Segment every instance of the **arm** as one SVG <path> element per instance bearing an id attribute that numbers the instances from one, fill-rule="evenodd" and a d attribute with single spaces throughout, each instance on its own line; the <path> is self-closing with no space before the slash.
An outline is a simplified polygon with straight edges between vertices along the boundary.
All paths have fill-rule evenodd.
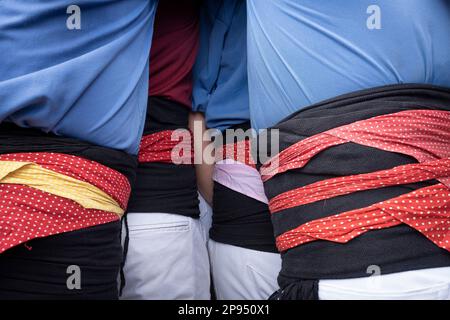
<path id="1" fill-rule="evenodd" d="M 200 193 L 210 206 L 212 205 L 213 195 L 213 187 L 214 185 L 212 177 L 214 168 L 214 164 L 208 164 L 203 161 L 198 163 L 200 159 L 203 160 L 203 157 L 198 155 L 202 155 L 204 149 L 209 142 L 207 141 L 203 141 L 202 137 L 206 130 L 205 120 L 203 113 L 196 112 L 192 112 L 189 117 L 189 127 L 191 131 L 197 130 L 201 129 L 201 133 L 196 132 L 194 140 L 194 152 L 197 156 L 196 157 L 197 160 L 195 164 L 198 188 Z M 194 123 L 196 124 L 194 130 Z"/>

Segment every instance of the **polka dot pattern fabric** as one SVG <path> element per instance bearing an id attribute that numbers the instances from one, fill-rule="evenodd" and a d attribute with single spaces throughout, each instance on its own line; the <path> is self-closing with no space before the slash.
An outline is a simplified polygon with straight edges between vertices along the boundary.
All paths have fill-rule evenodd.
<path id="1" fill-rule="evenodd" d="M 265 164 L 260 171 L 265 182 L 277 174 L 305 166 L 315 155 L 333 146 L 349 142 L 413 156 L 419 163 L 400 166 L 390 169 L 369 173 L 324 180 L 280 194 L 270 200 L 270 212 L 274 214 L 286 209 L 361 191 L 436 179 L 440 183 L 367 207 L 308 222 L 277 237 L 277 247 L 281 252 L 311 241 L 322 240 L 345 243 L 365 232 L 376 229 L 388 228 L 402 223 L 407 224 L 421 233 L 440 247 L 449 251 L 450 231 L 450 112 L 433 110 L 411 110 L 376 117 L 339 127 L 311 137 L 294 144 L 279 154 L 270 162 L 279 164 L 276 168 L 269 163 Z"/>
<path id="2" fill-rule="evenodd" d="M 450 158 L 427 162 L 420 164 L 412 164 L 400 166 L 387 170 L 378 171 L 373 173 L 354 175 L 324 180 L 299 188 L 282 193 L 271 199 L 269 203 L 269 207 L 272 214 L 290 208 L 353 193 L 361 191 L 399 185 L 437 179 L 450 176 Z"/>
<path id="3" fill-rule="evenodd" d="M 193 145 L 192 136 L 189 130 L 183 129 L 177 130 L 166 130 L 143 136 L 141 140 L 139 155 L 139 163 L 154 162 L 164 163 L 185 164 L 193 164 Z"/>
<path id="4" fill-rule="evenodd" d="M 0 160 L 0 183 L 5 184 L 13 184 L 24 185 L 61 197 L 73 200 L 85 208 L 102 210 L 115 213 L 120 216 L 124 214 L 124 211 L 114 199 L 100 189 L 91 184 L 44 168 L 32 162 L 4 161 Z"/>
<path id="5" fill-rule="evenodd" d="M 228 159 L 234 160 L 247 165 L 253 168 L 256 168 L 256 163 L 252 155 L 251 150 L 251 140 L 243 140 L 238 142 L 225 144 L 224 143 L 223 148 L 219 149 L 216 155 L 216 161 Z"/>
<path id="6" fill-rule="evenodd" d="M 118 220 L 119 216 L 115 213 L 93 209 L 87 209 L 72 200 L 54 195 L 25 185 L 0 183 L 0 253 L 20 244 L 33 239 L 81 229 Z M 0 160 L 8 161 L 31 162 L 48 169 L 94 185 L 112 197 L 125 209 L 127 205 L 131 187 L 126 177 L 114 170 L 93 161 L 69 155 L 54 153 L 18 153 L 0 155 Z"/>
<path id="7" fill-rule="evenodd" d="M 276 175 L 290 170 L 304 167 L 309 161 L 313 157 L 322 151 L 334 146 L 335 146 L 348 142 L 344 140 L 324 133 L 322 133 L 303 140 L 284 150 L 268 162 L 261 166 L 260 171 L 263 182 L 267 181 Z"/>
<path id="8" fill-rule="evenodd" d="M 438 184 L 429 187 L 423 188 L 389 200 L 364 208 L 350 211 L 329 217 L 308 222 L 277 237 L 276 241 L 278 250 L 282 252 L 294 247 L 313 241 L 322 240 L 345 243 L 366 232 L 372 230 L 387 228 L 404 223 L 417 230 L 438 246 L 450 252 L 450 190 L 442 184 Z"/>
<path id="9" fill-rule="evenodd" d="M 422 162 L 450 157 L 450 112 L 434 110 L 410 110 L 376 117 L 332 129 L 300 141 L 288 147 L 262 166 L 260 172 L 264 182 L 276 175 L 290 170 L 304 167 L 310 159 L 322 151 L 334 146 L 351 142 L 388 151 L 401 153 L 409 155 Z M 446 182 L 440 181 L 450 186 L 450 178 L 445 178 Z"/>
<path id="10" fill-rule="evenodd" d="M 119 218 L 116 214 L 99 210 L 89 209 L 85 209 L 74 201 L 47 193 L 27 186 L 0 184 L 0 254 L 6 250 L 36 238 L 44 237 L 72 231 L 119 220 Z"/>
<path id="11" fill-rule="evenodd" d="M 37 164 L 42 167 L 94 185 L 109 195 L 120 204 L 121 207 L 125 209 L 129 199 L 131 187 L 127 178 L 115 170 L 94 161 L 70 155 L 55 153 L 22 153 L 6 154 L 0 155 L 0 160 L 26 162 L 32 162 Z"/>

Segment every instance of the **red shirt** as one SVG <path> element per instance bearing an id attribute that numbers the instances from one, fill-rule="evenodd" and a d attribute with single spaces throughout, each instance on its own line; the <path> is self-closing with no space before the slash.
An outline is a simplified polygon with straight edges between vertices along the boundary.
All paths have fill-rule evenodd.
<path id="1" fill-rule="evenodd" d="M 187 0 L 169 1 L 159 1 L 156 15 L 150 59 L 149 96 L 161 96 L 176 101 L 185 105 L 190 108 L 191 106 L 192 84 L 192 69 L 195 62 L 199 40 L 199 7 L 200 1 L 196 0 Z"/>

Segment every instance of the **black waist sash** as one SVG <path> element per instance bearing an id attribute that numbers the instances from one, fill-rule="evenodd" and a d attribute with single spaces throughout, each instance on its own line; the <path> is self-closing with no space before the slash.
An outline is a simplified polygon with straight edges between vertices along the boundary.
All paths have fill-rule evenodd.
<path id="1" fill-rule="evenodd" d="M 344 244 L 320 240 L 307 243 L 288 250 L 282 254 L 282 268 L 278 280 L 281 289 L 271 298 L 276 299 L 317 299 L 318 279 L 340 279 L 370 276 L 367 269 L 373 265 L 379 266 L 383 274 L 438 267 L 450 266 L 450 254 L 407 225 L 402 224 L 391 228 L 369 231 Z M 356 92 L 322 102 L 302 110 L 283 120 L 271 129 L 279 129 L 281 151 L 298 141 L 333 128 L 373 117 L 402 111 L 419 109 L 450 110 L 450 89 L 424 85 L 394 85 Z M 303 168 L 287 171 L 276 176 L 264 183 L 266 193 L 269 199 L 284 192 L 319 181 L 335 177 L 366 173 L 387 169 L 397 166 L 417 162 L 414 158 L 402 154 L 389 152 L 353 143 L 347 143 L 327 149 L 318 154 Z M 272 215 L 272 221 L 276 236 L 307 222 L 321 218 L 364 207 L 437 183 L 434 179 L 424 182 L 394 186 L 354 193 L 283 210 Z"/>
<path id="2" fill-rule="evenodd" d="M 128 209 L 129 213 L 137 212 L 142 213 L 151 212 L 172 213 L 195 218 L 199 217 L 199 204 L 195 171 L 194 165 L 151 162 L 145 162 L 138 165 L 136 182 L 130 198 Z M 147 114 L 144 131 L 144 135 L 148 135 L 166 130 L 188 129 L 188 124 L 189 110 L 184 106 L 176 102 L 160 97 L 150 97 L 148 103 Z"/>
<path id="3" fill-rule="evenodd" d="M 137 156 L 131 155 L 119 150 L 99 146 L 75 139 L 60 136 L 50 133 L 46 133 L 36 129 L 18 127 L 17 125 L 8 122 L 4 122 L 0 124 L 0 154 L 28 152 L 51 152 L 72 155 L 97 162 L 117 171 L 126 176 L 132 187 L 135 179 L 137 163 Z"/>
<path id="4" fill-rule="evenodd" d="M 265 252 L 278 252 L 276 248 L 272 225 L 270 219 L 270 215 L 267 204 L 261 202 L 236 191 L 230 189 L 214 181 L 213 214 L 212 225 L 210 231 L 210 238 L 215 241 L 222 243 Z"/>
<path id="5" fill-rule="evenodd" d="M 117 284 L 117 278 L 122 260 L 122 250 L 120 242 L 121 222 L 117 221 L 92 227 L 29 241 L 26 245 L 21 245 L 8 250 L 0 255 L 0 299 L 117 299 L 118 295 Z M 94 161 L 109 167 L 125 175 L 132 186 L 135 178 L 137 163 L 137 157 L 121 151 L 98 146 L 74 139 L 59 136 L 34 129 L 22 128 L 4 121 L 0 126 L 0 154 L 28 152 L 50 152 L 68 154 Z M 69 290 L 66 283 L 69 276 L 67 270 L 70 265 L 80 266 L 82 283 L 80 290 Z"/>
<path id="6" fill-rule="evenodd" d="M 18 299 L 22 300 L 51 299 L 73 300 L 88 299 L 114 300 L 118 298 L 117 278 L 122 260 L 122 249 L 120 241 L 121 222 L 117 221 L 44 238 L 38 238 L 30 241 L 25 245 L 14 247 L 0 255 L 0 300 Z M 81 288 L 70 290 L 67 284 L 68 280 L 73 285 L 77 282 L 68 278 L 74 275 L 76 271 L 69 266 L 78 266 L 80 271 Z"/>
<path id="7" fill-rule="evenodd" d="M 264 203 L 233 190 L 215 181 L 214 183 L 213 210 L 212 225 L 210 231 L 210 238 L 215 241 L 222 243 L 265 252 L 277 252 L 273 229 L 267 204 Z M 230 129 L 241 129 L 245 131 L 250 128 L 250 123 L 248 122 L 233 127 Z M 224 136 L 223 143 L 227 142 Z"/>

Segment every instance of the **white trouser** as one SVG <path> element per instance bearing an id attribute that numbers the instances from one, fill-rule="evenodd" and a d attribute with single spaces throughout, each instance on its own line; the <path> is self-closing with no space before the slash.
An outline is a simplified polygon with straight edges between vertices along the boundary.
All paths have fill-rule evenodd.
<path id="1" fill-rule="evenodd" d="M 334 280 L 319 280 L 319 299 L 324 300 L 335 300 L 339 299 L 346 300 L 371 300 L 375 299 L 390 300 L 408 300 L 412 299 L 417 300 L 450 300 L 450 267 L 444 267 L 411 271 L 382 275 L 374 275 L 370 277 L 350 279 Z"/>
<path id="2" fill-rule="evenodd" d="M 276 280 L 281 267 L 281 259 L 279 254 L 261 252 L 230 245 L 224 244 L 209 240 L 208 246 L 214 287 L 216 292 L 217 299 L 241 299 L 245 300 L 254 299 L 266 299 L 279 288 Z M 372 300 L 376 299 L 391 300 L 406 300 L 410 299 L 435 300 L 443 299 L 450 300 L 450 267 L 444 267 L 410 271 L 362 278 L 333 280 L 319 280 L 319 300 Z M 211 208 L 207 209 L 207 219 L 211 218 Z M 206 228 L 209 230 L 210 222 Z"/>
<path id="3" fill-rule="evenodd" d="M 199 193 L 199 202 L 200 218 L 200 222 L 204 231 L 205 236 L 208 241 L 209 239 L 209 231 L 211 227 L 212 223 L 212 209 L 211 207 L 201 195 Z"/>
<path id="4" fill-rule="evenodd" d="M 222 300 L 236 299 L 241 300 L 266 299 L 279 288 L 276 280 L 281 267 L 281 260 L 279 254 L 261 252 L 220 243 L 209 240 L 209 249 L 213 280 L 217 299 Z M 403 272 L 362 278 L 335 280 L 319 280 L 319 299 L 324 300 L 371 300 L 375 299 L 392 300 L 422 299 L 427 300 L 450 299 L 450 267 L 444 267 Z"/>
<path id="5" fill-rule="evenodd" d="M 238 247 L 209 240 L 208 246 L 210 255 L 211 269 L 216 296 L 218 300 L 265 300 L 278 289 L 277 277 L 281 267 L 281 259 L 279 254 L 259 251 Z"/>
<path id="6" fill-rule="evenodd" d="M 126 282 L 121 299 L 169 300 L 190 299 L 210 299 L 210 268 L 207 247 L 207 232 L 204 228 L 202 222 L 207 221 L 209 212 L 202 211 L 202 219 L 195 219 L 175 214 L 161 213 L 131 213 L 127 215 L 129 231 L 129 245 L 124 270 Z"/>

